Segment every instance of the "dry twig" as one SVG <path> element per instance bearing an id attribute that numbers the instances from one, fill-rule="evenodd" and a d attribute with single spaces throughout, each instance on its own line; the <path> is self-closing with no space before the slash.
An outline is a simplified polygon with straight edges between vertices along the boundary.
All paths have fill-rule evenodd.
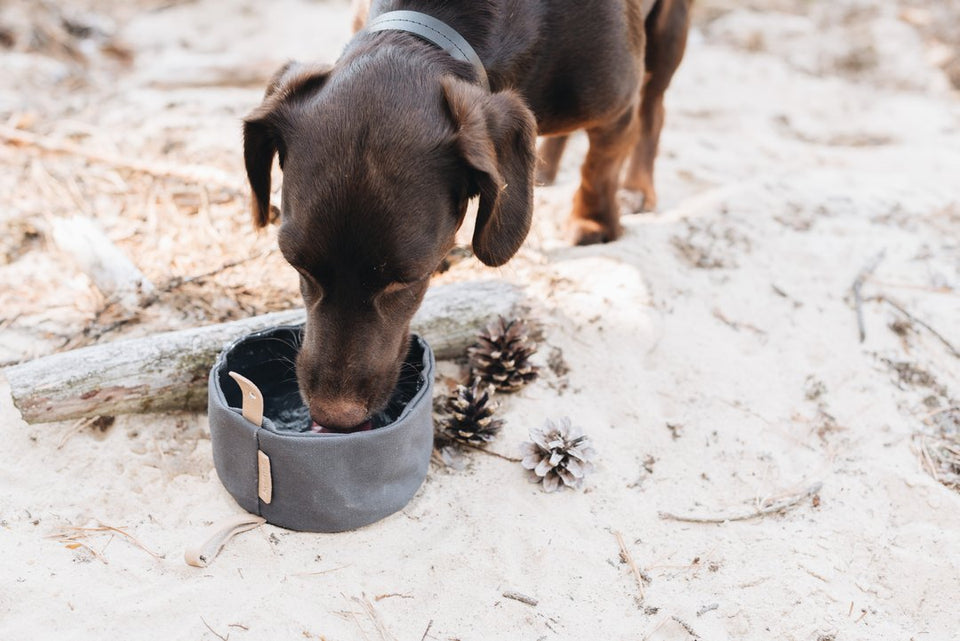
<path id="1" fill-rule="evenodd" d="M 914 444 L 920 454 L 923 465 L 934 480 L 948 487 L 960 490 L 960 438 L 954 434 L 950 434 L 945 431 L 941 431 L 940 435 L 914 434 L 913 439 Z"/>
<path id="2" fill-rule="evenodd" d="M 701 638 L 693 629 L 691 626 L 681 619 L 676 616 L 671 616 L 671 619 L 677 623 L 691 636 L 697 639 Z"/>
<path id="3" fill-rule="evenodd" d="M 105 564 L 109 564 L 108 560 L 99 552 L 89 545 L 81 541 L 77 541 L 69 538 L 56 537 L 59 541 L 63 542 L 68 549 L 76 549 L 81 548 L 86 550 L 93 556 L 101 561 Z"/>
<path id="4" fill-rule="evenodd" d="M 506 591 L 502 593 L 503 597 L 518 601 L 534 607 L 538 605 L 538 600 L 534 598 L 515 591 Z"/>
<path id="5" fill-rule="evenodd" d="M 229 637 L 229 632 L 226 637 L 223 636 L 214 630 L 205 620 L 201 615 L 201 620 L 207 629 L 222 641 L 228 641 Z"/>
<path id="6" fill-rule="evenodd" d="M 923 320 L 917 317 L 901 305 L 881 293 L 880 295 L 869 297 L 868 301 L 884 302 L 892 306 L 912 321 L 926 329 L 946 347 L 954 357 L 960 358 L 960 351 L 936 330 Z"/>
<path id="7" fill-rule="evenodd" d="M 645 601 L 645 591 L 641 574 L 635 562 L 626 545 L 622 535 L 618 530 L 613 532 L 620 548 L 620 552 L 623 559 L 629 566 L 635 578 L 638 587 L 640 602 Z"/>
<path id="8" fill-rule="evenodd" d="M 766 335 L 767 332 L 749 323 L 742 323 L 730 320 L 718 307 L 714 307 L 712 312 L 713 316 L 735 331 L 739 332 L 741 328 L 747 329 L 756 334 L 762 336 Z"/>
<path id="9" fill-rule="evenodd" d="M 765 507 L 745 512 L 727 515 L 679 515 L 667 512 L 659 512 L 659 517 L 663 519 L 694 523 L 725 523 L 731 521 L 741 521 L 765 516 L 785 511 L 798 505 L 805 499 L 818 493 L 823 483 L 816 483 L 808 488 L 803 492 L 790 498 L 774 502 Z"/>
<path id="10" fill-rule="evenodd" d="M 885 256 L 885 248 L 871 260 L 871 262 L 860 271 L 853 284 L 852 289 L 857 318 L 860 343 L 864 342 L 866 333 L 862 307 L 863 301 L 861 290 L 866 281 L 875 271 Z"/>
<path id="11" fill-rule="evenodd" d="M 434 621 L 431 619 L 428 623 L 428 624 L 422 637 L 421 636 L 421 641 L 425 641 Z"/>
<path id="12" fill-rule="evenodd" d="M 95 422 L 99 417 L 80 418 L 62 435 L 57 445 L 57 450 L 62 449 L 68 440 L 88 426 Z"/>
<path id="13" fill-rule="evenodd" d="M 359 604 L 374 625 L 380 637 L 384 641 L 395 641 L 395 638 L 387 629 L 373 605 L 364 594 L 362 598 L 354 597 L 351 599 L 358 604 Z"/>
<path id="14" fill-rule="evenodd" d="M 288 576 L 298 577 L 317 576 L 335 572 L 346 568 L 351 567 L 352 564 L 345 564 L 324 570 L 309 572 L 295 573 Z"/>
<path id="15" fill-rule="evenodd" d="M 922 436 L 920 438 L 919 450 L 921 454 L 921 458 L 928 472 L 936 482 L 941 482 L 935 465 L 929 452 L 926 437 Z"/>
<path id="16" fill-rule="evenodd" d="M 106 532 L 116 533 L 120 535 L 137 547 L 156 559 L 163 559 L 164 556 L 154 552 L 148 548 L 135 537 L 122 529 L 99 522 L 99 527 L 69 527 L 58 533 L 50 536 L 49 538 L 53 538 L 65 543 L 78 545 L 92 551 L 95 555 L 106 563 L 106 559 L 96 552 L 89 546 L 83 543 L 82 539 L 86 539 L 92 534 Z"/>
<path id="17" fill-rule="evenodd" d="M 278 250 L 274 248 L 265 250 L 251 256 L 236 260 L 227 262 L 216 268 L 202 273 L 187 277 L 174 277 L 158 287 L 159 292 L 166 293 L 190 283 L 200 281 L 241 265 L 270 255 Z"/>
<path id="18" fill-rule="evenodd" d="M 485 448 L 474 444 L 463 442 L 458 442 L 459 445 L 481 452 L 488 455 L 508 461 L 517 463 L 521 462 L 522 459 L 501 454 L 492 450 L 485 449 Z"/>

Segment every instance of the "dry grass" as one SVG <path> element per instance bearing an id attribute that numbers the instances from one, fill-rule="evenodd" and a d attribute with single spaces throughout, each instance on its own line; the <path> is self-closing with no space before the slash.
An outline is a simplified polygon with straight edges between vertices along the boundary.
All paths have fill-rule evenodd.
<path id="1" fill-rule="evenodd" d="M 924 469 L 940 483 L 960 492 L 960 406 L 950 406 L 930 413 L 924 418 L 925 430 L 914 435 L 914 444 L 920 456 Z"/>
<path id="2" fill-rule="evenodd" d="M 178 128 L 163 124 L 167 98 L 159 95 L 146 111 L 115 89 L 136 71 L 128 64 L 135 52 L 119 41 L 117 24 L 135 12 L 155 10 L 167 3 L 144 0 L 130 3 L 72 2 L 69 7 L 15 0 L 0 7 L 0 53 L 9 52 L 20 66 L 10 69 L 10 79 L 23 99 L 0 101 L 0 189 L 5 195 L 0 227 L 0 327 L 17 338 L 0 349 L 0 365 L 107 339 L 211 323 L 294 307 L 300 302 L 296 279 L 276 250 L 275 229 L 257 234 L 251 225 L 239 145 L 204 145 L 194 142 L 207 134 L 202 121 Z M 96 220 L 111 240 L 159 289 L 155 300 L 133 314 L 115 308 L 52 243 L 50 221 L 77 214 Z M 117 129 L 118 118 L 129 125 Z M 220 119 L 232 124 L 232 114 Z"/>

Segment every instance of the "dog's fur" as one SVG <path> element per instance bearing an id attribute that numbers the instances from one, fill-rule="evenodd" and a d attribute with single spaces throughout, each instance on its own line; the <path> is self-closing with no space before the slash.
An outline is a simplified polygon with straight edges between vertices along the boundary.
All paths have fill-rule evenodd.
<path id="1" fill-rule="evenodd" d="M 570 218 L 576 244 L 612 241 L 621 234 L 617 197 L 622 167 L 630 156 L 623 187 L 638 194 L 646 208 L 654 208 L 653 163 L 663 119 L 662 96 L 683 55 L 691 0 L 472 0 L 375 0 L 370 16 L 398 9 L 422 11 L 453 26 L 476 50 L 488 71 L 491 93 L 475 84 L 475 69 L 410 33 L 359 31 L 333 67 L 290 63 L 274 75 L 262 104 L 244 121 L 244 155 L 253 195 L 255 224 L 262 227 L 270 221 L 270 172 L 276 154 L 284 174 L 279 246 L 286 259 L 299 271 L 308 318 L 297 366 L 301 390 L 315 421 L 329 428 L 351 428 L 384 406 L 397 381 L 408 344 L 409 323 L 426 290 L 430 274 L 450 250 L 471 198 L 480 196 L 472 249 L 489 266 L 503 265 L 519 249 L 530 227 L 534 180 L 553 181 L 568 133 L 585 128 L 591 141 Z M 545 140 L 537 163 L 534 143 L 537 134 L 554 136 Z"/>

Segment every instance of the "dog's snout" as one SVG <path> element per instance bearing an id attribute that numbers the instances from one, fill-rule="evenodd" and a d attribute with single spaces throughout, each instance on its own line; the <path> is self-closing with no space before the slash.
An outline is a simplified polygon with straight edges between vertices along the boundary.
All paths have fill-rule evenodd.
<path id="1" fill-rule="evenodd" d="M 309 406 L 312 418 L 319 426 L 335 430 L 347 430 L 358 426 L 368 418 L 369 409 L 365 404 L 351 399 L 312 399 Z"/>

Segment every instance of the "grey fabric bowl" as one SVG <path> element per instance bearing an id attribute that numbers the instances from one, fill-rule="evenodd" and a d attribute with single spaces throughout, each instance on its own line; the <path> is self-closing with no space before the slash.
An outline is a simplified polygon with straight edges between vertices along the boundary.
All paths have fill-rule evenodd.
<path id="1" fill-rule="evenodd" d="M 420 371 L 418 381 L 406 376 L 384 413 L 375 418 L 376 429 L 346 434 L 318 434 L 310 431 L 311 419 L 299 396 L 293 366 L 302 326 L 282 326 L 258 332 L 239 339 L 223 351 L 210 372 L 208 409 L 214 461 L 221 482 L 242 508 L 282 527 L 301 531 L 336 532 L 358 528 L 385 517 L 402 508 L 412 498 L 426 476 L 433 442 L 432 395 L 435 356 L 426 342 L 414 334 L 406 361 Z M 264 419 L 259 427 L 241 415 L 242 393 L 228 372 L 233 371 L 249 379 L 259 388 L 264 399 Z M 262 499 L 263 482 L 269 483 L 269 503 Z M 263 457 L 268 458 L 267 479 L 263 479 Z"/>

